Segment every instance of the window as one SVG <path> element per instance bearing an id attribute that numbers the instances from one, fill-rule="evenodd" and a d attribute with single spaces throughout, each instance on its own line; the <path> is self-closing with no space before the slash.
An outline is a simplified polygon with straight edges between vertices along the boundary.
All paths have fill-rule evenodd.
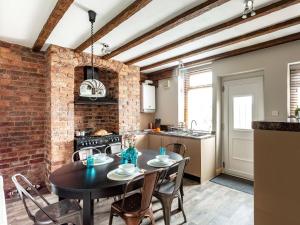
<path id="1" fill-rule="evenodd" d="M 289 113 L 292 117 L 293 116 L 295 115 L 295 111 L 297 107 L 300 107 L 300 63 L 298 64 L 294 64 L 290 65 L 290 69 L 289 86 Z"/>
<path id="2" fill-rule="evenodd" d="M 189 128 L 191 128 L 191 123 L 194 119 L 197 122 L 193 124 L 193 129 L 197 130 L 210 131 L 212 130 L 212 73 L 209 69 L 204 71 L 198 71 L 197 73 L 187 74 L 185 81 L 185 103 L 186 101 L 185 108 L 185 120 Z"/>
<path id="3" fill-rule="evenodd" d="M 233 100 L 233 111 L 234 125 L 234 129 L 251 129 L 252 117 L 252 96 L 244 96 L 242 97 L 234 97 Z"/>

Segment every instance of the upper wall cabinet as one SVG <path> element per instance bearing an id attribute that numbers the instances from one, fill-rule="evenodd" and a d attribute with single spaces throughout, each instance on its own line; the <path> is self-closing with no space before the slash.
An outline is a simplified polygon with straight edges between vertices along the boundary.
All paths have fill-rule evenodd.
<path id="1" fill-rule="evenodd" d="M 141 87 L 141 112 L 147 113 L 151 113 L 155 112 L 156 107 L 155 106 L 155 86 L 150 85 L 146 84 L 142 84 Z"/>

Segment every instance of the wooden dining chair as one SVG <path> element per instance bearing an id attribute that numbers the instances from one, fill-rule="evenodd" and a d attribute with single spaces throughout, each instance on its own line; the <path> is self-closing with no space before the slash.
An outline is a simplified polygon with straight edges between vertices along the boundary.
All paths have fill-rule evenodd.
<path id="1" fill-rule="evenodd" d="M 158 199 L 159 199 L 163 207 L 163 210 L 165 225 L 170 225 L 171 212 L 171 208 L 173 200 L 176 198 L 178 198 L 179 209 L 182 213 L 184 218 L 184 223 L 188 222 L 187 221 L 183 206 L 182 196 L 181 195 L 180 188 L 182 184 L 183 176 L 186 163 L 191 159 L 187 157 L 180 161 L 174 164 L 164 171 L 164 176 L 159 182 L 155 191 L 154 192 L 154 196 Z M 174 168 L 178 169 L 177 170 L 176 174 L 174 175 L 172 180 L 170 180 L 170 179 L 166 177 L 169 176 L 171 170 L 173 172 Z"/>
<path id="2" fill-rule="evenodd" d="M 72 162 L 79 161 L 86 160 L 89 155 L 92 155 L 101 153 L 102 152 L 98 149 L 90 147 L 85 147 L 87 148 L 83 148 L 74 152 L 72 155 L 71 160 L 72 158 Z"/>
<path id="3" fill-rule="evenodd" d="M 171 151 L 180 155 L 183 157 L 185 157 L 185 156 L 187 149 L 186 145 L 181 143 L 171 143 L 169 144 L 168 144 L 164 147 L 167 149 L 170 151 Z"/>
<path id="4" fill-rule="evenodd" d="M 38 191 L 31 183 L 26 177 L 20 174 L 16 174 L 11 178 L 16 187 L 21 199 L 23 202 L 24 206 L 29 218 L 34 222 L 34 225 L 54 225 L 70 223 L 77 225 L 82 225 L 82 211 L 80 205 L 74 200 L 66 199 L 53 204 L 50 204 Z M 38 208 L 37 212 L 33 213 L 28 206 L 26 201 L 27 199 L 31 200 Z M 30 188 L 42 201 L 45 206 L 42 206 L 26 189 Z M 26 188 L 23 187 L 20 183 L 26 185 Z"/>
<path id="5" fill-rule="evenodd" d="M 185 144 L 181 143 L 171 143 L 167 145 L 166 144 L 165 148 L 175 153 L 179 154 L 184 158 L 187 151 L 187 148 Z M 183 183 L 183 181 L 180 187 L 180 191 L 182 202 L 183 200 L 184 194 Z"/>
<path id="6" fill-rule="evenodd" d="M 152 225 L 155 225 L 154 215 L 152 209 L 152 196 L 158 180 L 160 176 L 161 170 L 156 170 L 151 172 L 147 172 L 141 175 L 134 178 L 127 183 L 124 194 L 122 199 L 113 203 L 112 203 L 109 222 L 109 225 L 112 225 L 114 215 L 115 216 L 119 216 L 125 221 L 126 225 L 138 225 L 142 222 L 143 218 L 148 217 L 150 220 Z M 137 186 L 143 186 L 137 190 L 136 189 Z M 138 182 L 143 182 L 141 185 L 137 185 Z"/>

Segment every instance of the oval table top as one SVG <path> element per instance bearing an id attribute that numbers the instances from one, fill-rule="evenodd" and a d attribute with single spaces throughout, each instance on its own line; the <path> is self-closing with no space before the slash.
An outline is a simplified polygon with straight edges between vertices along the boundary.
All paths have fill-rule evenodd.
<path id="1" fill-rule="evenodd" d="M 120 164 L 121 159 L 118 155 L 113 155 L 114 161 L 110 163 L 103 165 L 95 166 L 92 168 L 88 168 L 80 161 L 75 162 L 67 164 L 58 169 L 52 173 L 49 178 L 53 192 L 59 196 L 65 198 L 82 198 L 83 194 L 87 192 L 91 194 L 91 198 L 101 198 L 115 196 L 123 193 L 124 184 L 128 181 L 116 181 L 108 179 L 107 176 L 108 172 L 117 168 Z M 159 154 L 159 150 L 144 149 L 146 150 L 138 150 L 143 154 L 138 157 L 138 167 L 147 171 L 155 170 L 156 168 L 147 165 L 147 162 L 152 159 Z M 182 159 L 181 155 L 171 152 L 167 152 L 171 159 L 178 161 Z"/>

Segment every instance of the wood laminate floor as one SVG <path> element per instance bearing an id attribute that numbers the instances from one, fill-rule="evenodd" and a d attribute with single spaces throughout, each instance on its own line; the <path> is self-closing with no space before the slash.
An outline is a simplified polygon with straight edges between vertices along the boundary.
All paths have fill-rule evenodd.
<path id="1" fill-rule="evenodd" d="M 201 185 L 189 180 L 185 180 L 185 187 L 184 206 L 188 220 L 187 225 L 254 225 L 253 210 L 254 212 L 253 196 L 248 194 L 231 189 L 211 182 Z M 25 210 L 21 201 L 16 201 L 7 204 L 7 208 L 8 224 L 13 225 L 32 225 L 32 222 L 28 218 Z M 99 202 L 100 203 L 95 202 L 95 225 L 108 225 L 109 212 L 112 199 L 106 199 Z M 163 225 L 164 223 L 162 217 L 161 205 L 155 198 L 153 206 L 155 213 L 157 225 Z M 182 224 L 183 218 L 181 213 L 177 213 L 172 216 L 171 224 L 174 225 Z M 47 194 L 46 197 L 51 203 L 57 201 L 57 196 L 51 194 Z M 117 225 L 124 224 L 120 218 L 114 218 L 113 224 Z M 177 201 L 174 201 L 173 208 L 176 209 L 177 205 Z M 149 224 L 148 220 L 144 220 L 143 225 Z"/>

